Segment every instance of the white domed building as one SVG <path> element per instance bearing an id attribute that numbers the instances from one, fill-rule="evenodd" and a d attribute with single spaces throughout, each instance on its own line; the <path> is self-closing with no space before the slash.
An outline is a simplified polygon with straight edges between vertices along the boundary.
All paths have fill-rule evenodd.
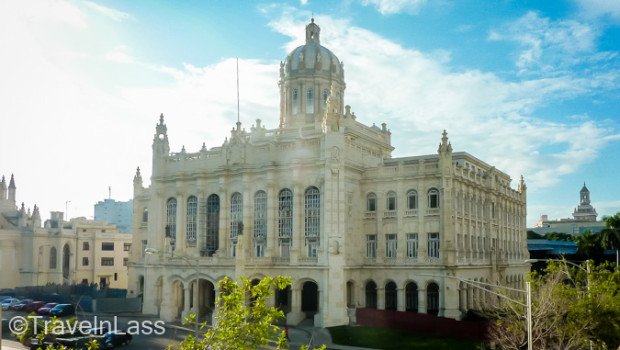
<path id="1" fill-rule="evenodd" d="M 445 131 L 439 139 L 437 154 L 392 158 L 391 133 L 384 122 L 381 127 L 362 125 L 344 102 L 345 85 L 343 64 L 332 52 L 320 44 L 320 27 L 312 21 L 306 28 L 306 44 L 294 49 L 280 65 L 280 122 L 276 129 L 267 129 L 258 119 L 247 133 L 239 122 L 220 147 L 171 153 L 163 114 L 157 124 L 154 139 L 151 186 L 145 188 L 138 168 L 134 181 L 134 239 L 130 267 L 130 290 L 144 291 L 143 311 L 168 321 L 180 318 L 183 313 L 198 313 L 201 320 L 211 320 L 217 284 L 224 276 L 258 279 L 264 276 L 293 276 L 292 287 L 275 295 L 271 303 L 285 310 L 288 324 L 296 324 L 310 317 L 316 326 L 343 325 L 355 320 L 355 309 L 370 308 L 429 314 L 459 319 L 469 310 L 483 308 L 489 296 L 460 282 L 458 278 L 516 287 L 520 287 L 529 268 L 523 261 L 529 257 L 526 245 L 526 188 L 522 178 L 514 191 L 509 176 L 466 152 L 454 152 Z"/>

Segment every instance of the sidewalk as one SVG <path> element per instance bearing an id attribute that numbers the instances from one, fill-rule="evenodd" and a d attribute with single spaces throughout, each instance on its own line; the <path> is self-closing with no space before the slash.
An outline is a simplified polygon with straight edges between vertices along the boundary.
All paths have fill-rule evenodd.
<path id="1" fill-rule="evenodd" d="M 20 343 L 20 342 L 12 340 L 2 339 L 1 348 L 3 350 L 7 349 L 8 350 L 24 350 L 27 348 Z"/>

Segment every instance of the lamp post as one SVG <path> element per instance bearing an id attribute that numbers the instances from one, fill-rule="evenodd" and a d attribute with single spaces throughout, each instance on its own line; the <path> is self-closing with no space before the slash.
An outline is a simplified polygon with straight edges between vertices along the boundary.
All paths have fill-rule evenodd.
<path id="1" fill-rule="evenodd" d="M 561 259 L 545 259 L 547 260 L 539 259 L 528 259 L 524 262 L 527 263 L 532 263 L 550 260 L 553 261 L 560 262 L 568 265 L 569 264 L 586 272 L 586 277 L 588 296 L 589 298 L 590 286 L 590 263 L 589 265 L 590 260 L 585 260 L 586 268 L 584 268 L 580 265 L 564 259 L 560 260 Z M 589 344 L 590 350 L 591 348 L 592 350 L 593 346 L 592 339 L 591 341 L 590 339 Z"/>
<path id="2" fill-rule="evenodd" d="M 194 280 L 195 286 L 195 290 L 193 293 L 193 303 L 196 311 L 195 318 L 195 331 L 198 335 L 199 327 L 199 296 L 198 296 L 200 288 L 199 287 L 199 258 L 191 258 L 181 255 L 175 255 L 172 253 L 170 257 L 173 258 L 179 258 L 181 259 L 190 266 L 192 266 L 195 270 L 195 275 Z M 159 250 L 152 248 L 147 247 L 145 250 L 145 254 L 148 255 L 154 254 L 159 252 Z M 145 284 L 143 295 L 146 293 L 146 264 L 147 266 L 146 259 L 148 257 L 145 257 L 145 262 L 144 266 L 145 272 Z M 191 260 L 195 260 L 195 265 L 193 265 Z"/>
<path id="3" fill-rule="evenodd" d="M 148 256 L 159 252 L 160 251 L 154 248 L 153 248 L 148 247 L 144 249 L 144 272 L 143 287 L 142 296 L 143 294 L 142 311 L 144 315 L 144 306 L 146 301 L 147 279 L 147 268 Z"/>
<path id="4" fill-rule="evenodd" d="M 497 296 L 508 300 L 526 308 L 526 314 L 525 316 L 527 324 L 527 338 L 528 350 L 532 350 L 532 306 L 531 285 L 530 281 L 525 282 L 526 289 L 524 290 L 503 286 L 490 284 L 482 282 L 459 278 L 454 276 L 445 276 L 457 279 L 459 281 Z M 526 304 L 512 298 L 484 287 L 484 286 L 495 287 L 499 287 L 503 289 L 526 294 Z"/>

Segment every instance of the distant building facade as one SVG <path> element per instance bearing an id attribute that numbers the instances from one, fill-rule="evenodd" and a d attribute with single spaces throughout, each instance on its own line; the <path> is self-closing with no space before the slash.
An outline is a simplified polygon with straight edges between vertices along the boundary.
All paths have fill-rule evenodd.
<path id="1" fill-rule="evenodd" d="M 265 276 L 293 276 L 293 285 L 277 294 L 268 302 L 283 309 L 290 325 L 311 317 L 316 326 L 348 325 L 358 307 L 426 313 L 459 319 L 469 310 L 482 308 L 491 297 L 458 281 L 455 277 L 521 288 L 528 269 L 526 239 L 526 187 L 522 177 L 514 190 L 507 174 L 465 152 L 453 152 L 445 131 L 435 154 L 392 158 L 391 133 L 383 123 L 382 127 L 362 125 L 344 102 L 344 67 L 332 52 L 319 44 L 319 27 L 313 22 L 306 26 L 306 44 L 294 49 L 280 66 L 280 126 L 267 130 L 258 119 L 248 132 L 238 122 L 221 146 L 190 153 L 184 149 L 171 154 L 163 114 L 154 130 L 151 185 L 145 188 L 139 168 L 134 178 L 134 237 L 130 268 L 130 290 L 144 291 L 143 311 L 170 320 L 179 319 L 182 313 L 198 313 L 202 321 L 213 315 L 217 284 L 223 277 L 259 279 Z"/>
<path id="2" fill-rule="evenodd" d="M 133 200 L 126 201 L 124 202 L 111 199 L 104 199 L 104 201 L 99 201 L 94 207 L 95 216 L 94 216 L 95 220 L 106 221 L 110 224 L 115 224 L 119 233 L 132 233 L 133 227 Z"/>
<path id="3" fill-rule="evenodd" d="M 583 234 L 586 231 L 590 231 L 593 233 L 599 232 L 606 227 L 606 221 L 603 220 L 597 221 L 598 214 L 591 204 L 590 193 L 585 183 L 579 193 L 580 197 L 579 204 L 574 210 L 572 214 L 573 218 L 566 218 L 553 220 L 549 220 L 548 215 L 541 215 L 540 221 L 535 223 L 533 227 L 528 229 L 543 235 L 547 233 L 556 232 L 570 234 L 575 236 Z"/>
<path id="4" fill-rule="evenodd" d="M 127 288 L 127 264 L 132 241 L 131 235 L 116 233 L 116 225 L 111 225 L 104 221 L 88 220 L 84 218 L 77 218 L 65 221 L 62 212 L 51 212 L 50 219 L 45 221 L 42 225 L 38 207 L 34 206 L 32 213 L 23 203 L 19 209 L 16 205 L 16 187 L 13 175 L 7 188 L 4 176 L 0 184 L 0 276 L 0 288 L 12 288 L 20 286 L 33 286 L 50 284 L 88 284 L 95 283 L 113 288 Z"/>

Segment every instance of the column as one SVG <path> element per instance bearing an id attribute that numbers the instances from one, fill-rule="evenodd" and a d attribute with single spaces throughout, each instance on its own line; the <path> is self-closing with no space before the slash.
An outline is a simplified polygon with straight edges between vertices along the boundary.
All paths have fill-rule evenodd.
<path id="1" fill-rule="evenodd" d="M 421 313 L 426 314 L 427 312 L 426 306 L 427 302 L 427 298 L 426 289 L 424 288 L 419 288 L 418 291 L 418 312 Z"/>
<path id="2" fill-rule="evenodd" d="M 182 319 L 184 317 L 189 317 L 190 312 L 191 314 L 190 303 L 190 286 L 185 286 L 184 291 L 184 304 L 183 311 L 185 315 L 182 315 Z"/>
<path id="3" fill-rule="evenodd" d="M 383 285 L 379 286 L 378 284 L 377 289 L 377 309 L 382 310 L 386 309 L 385 308 L 385 289 Z"/>
<path id="4" fill-rule="evenodd" d="M 291 312 L 287 314 L 287 325 L 297 325 L 305 318 L 305 314 L 301 310 L 301 291 L 300 287 L 295 287 L 291 286 Z"/>
<path id="5" fill-rule="evenodd" d="M 176 228 L 176 241 L 175 250 L 179 252 L 179 254 L 183 254 L 186 249 L 186 205 L 187 199 L 185 195 L 178 194 L 176 198 L 177 198 Z"/>
<path id="6" fill-rule="evenodd" d="M 405 311 L 406 306 L 406 302 L 405 297 L 406 299 L 405 292 L 405 288 L 401 287 L 397 288 L 397 310 L 400 311 Z"/>

